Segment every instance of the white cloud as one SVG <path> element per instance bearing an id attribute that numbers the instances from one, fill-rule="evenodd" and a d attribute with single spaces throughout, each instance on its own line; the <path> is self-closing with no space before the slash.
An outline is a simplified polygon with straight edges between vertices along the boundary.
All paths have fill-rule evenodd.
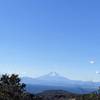
<path id="1" fill-rule="evenodd" d="M 96 62 L 92 60 L 88 63 L 93 64 Z"/>
<path id="2" fill-rule="evenodd" d="M 96 74 L 100 74 L 100 71 L 96 71 Z"/>

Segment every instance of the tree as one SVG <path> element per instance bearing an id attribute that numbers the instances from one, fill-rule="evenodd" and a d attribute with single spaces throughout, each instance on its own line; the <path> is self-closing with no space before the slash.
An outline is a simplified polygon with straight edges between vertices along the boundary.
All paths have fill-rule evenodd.
<path id="1" fill-rule="evenodd" d="M 20 78 L 18 77 L 19 76 L 14 74 L 10 75 L 4 74 L 6 75 L 2 75 L 2 77 L 0 79 L 0 97 L 5 98 L 5 100 L 10 100 L 7 98 L 13 98 L 11 99 L 16 100 L 16 98 L 20 98 L 21 96 L 25 91 L 24 92 L 25 88 L 25 84 L 21 83 L 20 82 Z M 7 97 L 4 97 L 5 96 Z"/>
<path id="2" fill-rule="evenodd" d="M 25 87 L 26 85 L 25 84 L 20 82 L 21 81 L 19 77 L 17 77 L 19 76 L 14 74 L 10 75 L 5 74 L 1 76 L 0 81 L 0 100 L 38 100 L 42 99 L 32 94 L 28 93 L 25 91 Z"/>

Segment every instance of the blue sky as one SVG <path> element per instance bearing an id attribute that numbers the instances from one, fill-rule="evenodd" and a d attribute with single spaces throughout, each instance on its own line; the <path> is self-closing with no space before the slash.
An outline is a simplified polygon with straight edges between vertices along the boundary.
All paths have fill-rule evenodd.
<path id="1" fill-rule="evenodd" d="M 19 73 L 20 75 L 27 76 L 35 77 L 48 73 L 52 71 L 55 71 L 71 79 L 86 80 L 93 80 L 100 81 L 100 76 L 95 73 L 96 71 L 100 71 L 100 12 L 100 1 L 98 0 L 42 0 L 1 0 L 0 3 L 0 73 Z M 91 60 L 95 60 L 97 62 L 94 64 L 90 64 L 89 61 Z"/>

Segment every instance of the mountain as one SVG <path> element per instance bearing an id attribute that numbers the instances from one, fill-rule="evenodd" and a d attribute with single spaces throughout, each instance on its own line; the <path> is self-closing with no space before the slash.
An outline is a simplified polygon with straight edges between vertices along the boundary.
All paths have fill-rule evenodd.
<path id="1" fill-rule="evenodd" d="M 63 81 L 68 80 L 68 79 L 64 77 L 59 75 L 59 74 L 55 72 L 51 72 L 46 75 L 42 76 L 41 76 L 37 79 L 41 80 L 45 80 L 48 81 L 46 80 L 50 81 L 48 80 L 53 81 Z"/>
<path id="2" fill-rule="evenodd" d="M 22 78 L 22 82 L 26 83 L 27 84 L 37 84 L 44 85 L 57 86 L 66 86 L 64 85 L 68 84 L 66 85 L 71 84 L 69 85 L 73 84 L 73 81 L 69 79 L 67 79 L 67 78 L 62 76 L 55 72 L 51 72 L 47 74 L 39 77 L 37 78 L 24 77 Z"/>
<path id="3" fill-rule="evenodd" d="M 100 83 L 98 82 L 99 83 L 95 82 L 83 81 L 71 80 L 67 78 L 62 76 L 55 72 L 51 72 L 46 75 L 41 76 L 37 78 L 24 77 L 22 78 L 22 82 L 27 84 L 27 88 L 26 86 L 27 91 L 31 92 L 32 93 L 37 93 L 47 90 L 63 90 L 74 93 L 83 94 L 92 92 L 97 90 L 98 88 L 99 85 L 100 87 Z"/>

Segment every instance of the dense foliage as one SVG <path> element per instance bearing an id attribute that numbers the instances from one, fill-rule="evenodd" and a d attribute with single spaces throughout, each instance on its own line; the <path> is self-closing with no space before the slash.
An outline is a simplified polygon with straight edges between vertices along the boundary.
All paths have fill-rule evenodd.
<path id="1" fill-rule="evenodd" d="M 14 74 L 10 75 L 4 74 L 6 75 L 2 75 L 0 79 L 0 100 L 41 100 L 41 98 L 34 95 L 26 92 L 25 89 L 26 84 L 25 86 L 25 84 L 20 82 L 20 78 L 18 77 L 19 76 Z"/>

